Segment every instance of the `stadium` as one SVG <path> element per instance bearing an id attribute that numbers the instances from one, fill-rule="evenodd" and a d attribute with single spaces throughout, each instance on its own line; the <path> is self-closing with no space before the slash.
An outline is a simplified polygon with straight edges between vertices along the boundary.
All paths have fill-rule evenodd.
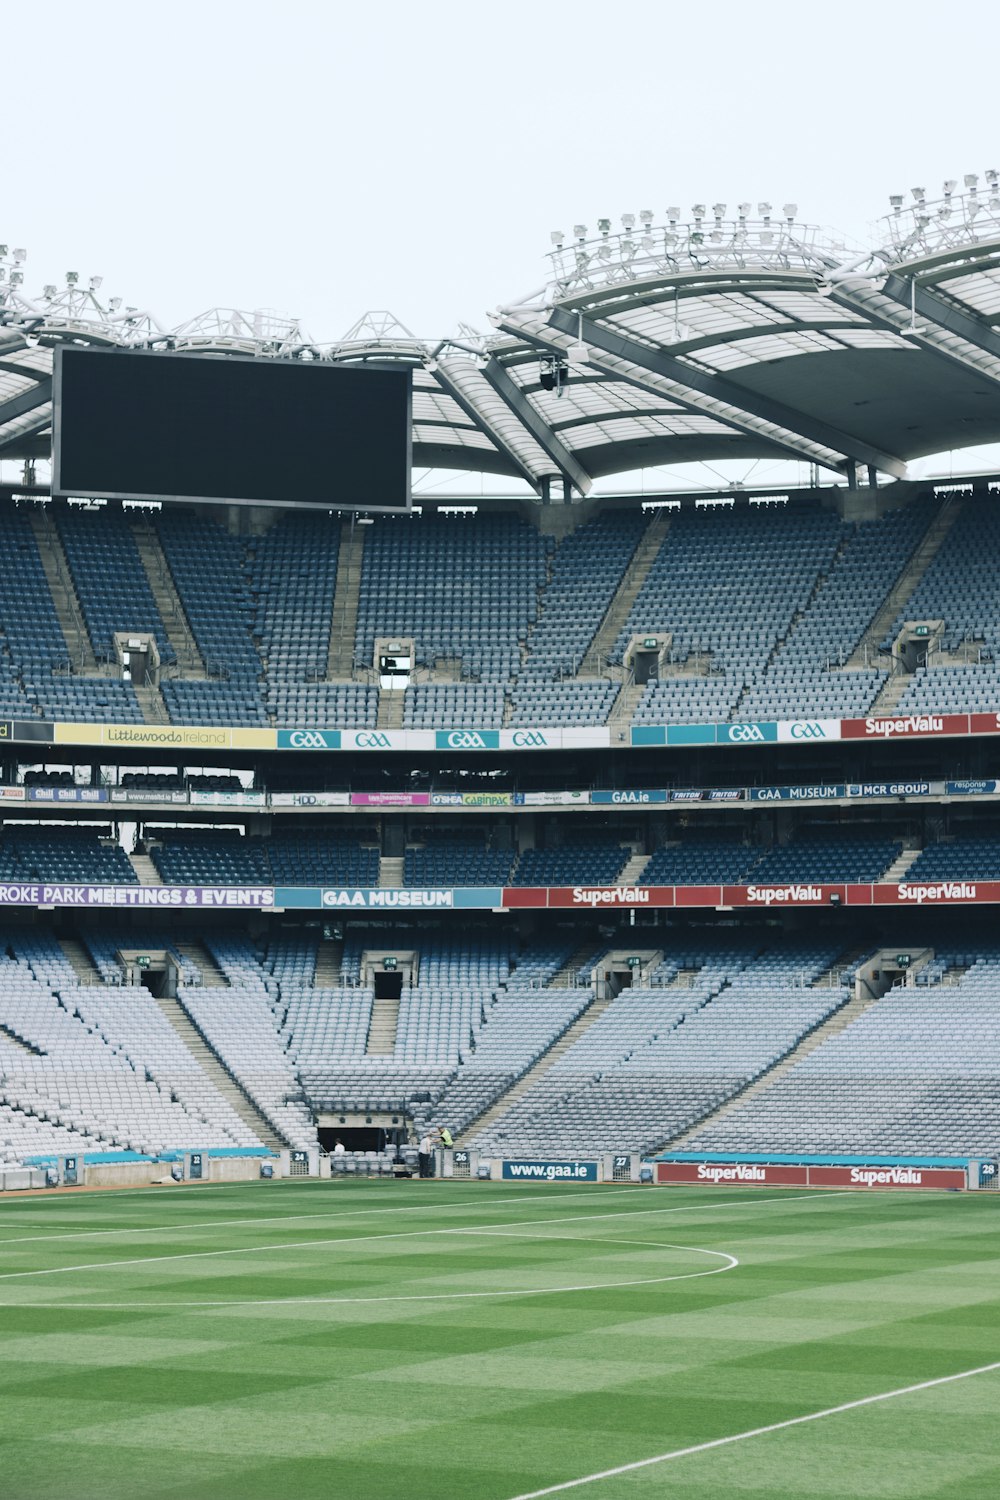
<path id="1" fill-rule="evenodd" d="M 1000 1118 L 1000 468 L 948 479 L 913 477 L 929 456 L 1000 443 L 1000 177 L 993 171 L 893 200 L 869 251 L 849 254 L 787 204 L 694 205 L 553 232 L 540 291 L 494 310 L 491 330 L 427 343 L 372 315 L 336 344 L 313 341 L 294 320 L 222 309 L 171 328 L 76 276 L 35 287 L 27 252 L 0 245 L 0 1320 L 9 1361 L 5 1495 L 400 1497 L 511 1500 L 555 1493 L 922 1495 L 958 1500 L 996 1494 L 996 1197 Z M 627 477 L 650 465 L 781 460 L 795 483 L 639 493 Z M 444 499 L 410 485 L 417 468 L 458 476 Z"/>

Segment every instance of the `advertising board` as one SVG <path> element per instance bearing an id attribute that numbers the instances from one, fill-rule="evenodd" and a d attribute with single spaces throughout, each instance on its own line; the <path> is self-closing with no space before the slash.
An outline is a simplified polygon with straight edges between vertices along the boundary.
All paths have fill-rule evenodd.
<path id="1" fill-rule="evenodd" d="M 504 1160 L 502 1164 L 502 1176 L 505 1180 L 598 1182 L 598 1161 L 552 1160 Z"/>

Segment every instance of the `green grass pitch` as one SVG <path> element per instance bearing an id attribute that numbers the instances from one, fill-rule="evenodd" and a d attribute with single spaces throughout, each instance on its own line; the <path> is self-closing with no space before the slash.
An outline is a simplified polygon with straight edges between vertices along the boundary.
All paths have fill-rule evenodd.
<path id="1" fill-rule="evenodd" d="M 924 1384 L 1000 1362 L 1000 1201 L 995 1196 L 427 1183 L 286 1182 L 0 1199 L 0 1498 L 12 1500 L 508 1500 L 546 1490 L 590 1500 L 805 1500 L 995 1500 L 1000 1494 L 1000 1368 L 941 1384 Z M 587 1476 L 690 1448 L 697 1451 L 598 1479 Z M 893 1391 L 903 1393 L 792 1425 L 777 1425 Z"/>

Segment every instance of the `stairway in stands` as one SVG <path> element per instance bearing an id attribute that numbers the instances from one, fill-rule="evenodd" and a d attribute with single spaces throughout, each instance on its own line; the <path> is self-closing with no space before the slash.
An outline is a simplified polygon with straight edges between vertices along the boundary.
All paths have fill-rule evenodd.
<path id="1" fill-rule="evenodd" d="M 341 974 L 344 945 L 342 940 L 324 939 L 318 945 L 313 985 L 317 988 L 329 989 L 341 987 Z"/>
<path id="2" fill-rule="evenodd" d="M 911 847 L 903 849 L 886 871 L 879 877 L 880 883 L 888 883 L 893 884 L 902 882 L 910 868 L 920 854 L 920 849 Z"/>
<path id="3" fill-rule="evenodd" d="M 400 1004 L 400 998 L 381 997 L 374 999 L 365 1050 L 366 1056 L 392 1056 L 394 1052 L 398 1027 Z"/>
<path id="4" fill-rule="evenodd" d="M 963 500 L 952 495 L 942 504 L 866 630 L 856 649 L 848 659 L 843 670 L 861 669 L 870 665 L 887 664 L 887 658 L 879 652 L 880 644 L 913 594 L 951 529 L 963 511 Z"/>
<path id="5" fill-rule="evenodd" d="M 101 974 L 83 943 L 76 939 L 60 938 L 58 942 L 61 950 L 73 969 L 78 984 L 86 986 L 104 983 Z"/>
<path id="6" fill-rule="evenodd" d="M 383 856 L 380 861 L 378 888 L 398 889 L 404 885 L 404 859 L 400 857 L 387 857 Z"/>
<path id="7" fill-rule="evenodd" d="M 390 690 L 382 689 L 379 694 L 376 724 L 379 729 L 401 729 L 403 725 L 403 715 L 405 692 L 396 689 Z"/>
<path id="8" fill-rule="evenodd" d="M 148 886 L 158 886 L 163 884 L 162 878 L 151 858 L 147 854 L 130 853 L 128 857 L 140 884 Z"/>
<path id="9" fill-rule="evenodd" d="M 607 658 L 625 624 L 634 603 L 668 534 L 672 513 L 665 508 L 658 511 L 647 527 L 625 572 L 620 585 L 583 659 L 577 678 L 593 678 L 607 673 Z"/>
<path id="10" fill-rule="evenodd" d="M 206 987 L 230 987 L 229 980 L 217 965 L 212 955 L 205 944 L 201 942 L 176 942 L 173 946 L 178 954 L 190 965 L 199 970 L 201 986 Z"/>
<path id="11" fill-rule="evenodd" d="M 599 953 L 605 950 L 606 944 L 587 939 L 577 947 L 566 962 L 550 979 L 547 988 L 571 988 L 576 987 L 581 969 L 592 966 Z"/>
<path id="12" fill-rule="evenodd" d="M 614 881 L 617 886 L 630 886 L 638 883 L 651 856 L 645 853 L 632 854 L 621 872 Z"/>
<path id="13" fill-rule="evenodd" d="M 66 644 L 68 657 L 75 672 L 96 675 L 99 670 L 72 581 L 72 576 L 59 533 L 48 509 L 32 507 L 28 514 L 57 616 Z"/>
<path id="14" fill-rule="evenodd" d="M 769 1088 L 824 1042 L 841 1032 L 881 998 L 870 994 L 856 999 L 852 991 L 845 989 L 843 1002 L 803 1036 L 772 1066 L 740 1090 L 658 1149 L 683 1149 L 705 1129 L 724 1119 L 736 1105 L 744 1103 Z M 839 988 L 841 975 L 861 963 L 872 951 L 871 942 L 855 948 L 838 958 L 834 965 L 814 981 L 810 988 Z"/>
<path id="15" fill-rule="evenodd" d="M 351 517 L 342 522 L 337 571 L 331 610 L 331 627 L 327 671 L 327 680 L 344 682 L 353 680 L 355 639 L 364 549 L 365 528 L 351 523 Z"/>
<path id="16" fill-rule="evenodd" d="M 190 627 L 157 532 L 148 516 L 140 515 L 131 517 L 130 526 L 137 549 L 169 642 L 175 652 L 181 676 L 203 679 L 206 675 L 204 663 Z"/>
<path id="17" fill-rule="evenodd" d="M 198 1066 L 211 1080 L 214 1086 L 236 1113 L 263 1144 L 277 1152 L 289 1143 L 276 1133 L 273 1127 L 234 1079 L 215 1052 L 211 1049 L 179 1000 L 167 997 L 157 997 L 155 1002 Z M 197 945 L 177 945 L 179 952 Z"/>
<path id="18" fill-rule="evenodd" d="M 462 1138 L 468 1140 L 486 1130 L 544 1076 L 560 1057 L 571 1048 L 608 1007 L 610 1000 L 593 998 L 587 1006 L 530 1068 L 482 1114 L 463 1129 Z"/>

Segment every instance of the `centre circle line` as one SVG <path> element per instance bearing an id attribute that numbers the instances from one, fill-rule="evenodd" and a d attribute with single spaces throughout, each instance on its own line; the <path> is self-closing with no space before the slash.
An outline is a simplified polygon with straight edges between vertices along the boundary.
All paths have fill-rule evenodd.
<path id="1" fill-rule="evenodd" d="M 645 1241 L 622 1240 L 616 1241 L 595 1237 L 502 1234 L 498 1237 L 531 1239 L 544 1241 L 563 1240 L 600 1244 L 621 1243 L 655 1250 L 663 1248 L 682 1250 L 724 1260 L 725 1264 L 708 1270 L 611 1282 L 576 1284 L 565 1286 L 472 1292 L 448 1292 L 347 1297 L 270 1298 L 266 1299 L 218 1299 L 144 1302 L 134 1301 L 98 1302 L 0 1302 L 0 1308 L 13 1311 L 20 1308 L 65 1309 L 76 1306 L 84 1310 L 110 1310 L 123 1311 L 134 1309 L 168 1311 L 176 1309 L 190 1310 L 245 1307 L 289 1307 L 486 1299 L 491 1298 L 557 1295 L 579 1292 L 626 1289 L 708 1277 L 736 1269 L 740 1263 L 737 1256 L 707 1248 Z M 491 1235 L 493 1230 L 467 1230 L 462 1232 Z"/>

